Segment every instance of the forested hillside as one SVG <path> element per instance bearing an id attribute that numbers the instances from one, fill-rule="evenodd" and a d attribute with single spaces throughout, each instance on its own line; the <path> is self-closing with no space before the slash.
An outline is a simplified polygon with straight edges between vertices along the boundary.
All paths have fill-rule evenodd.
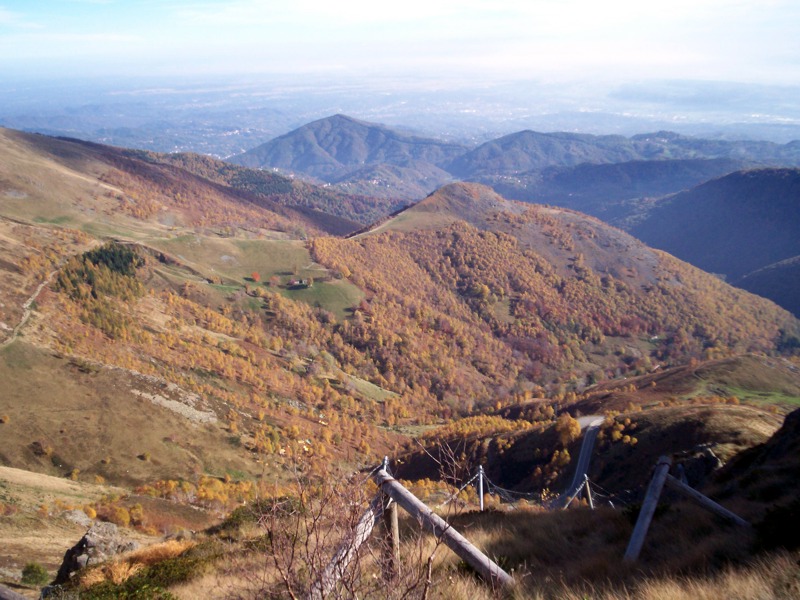
<path id="1" fill-rule="evenodd" d="M 64 548 L 46 548 L 22 534 L 36 527 L 58 540 L 75 530 L 62 522 L 68 509 L 134 529 L 147 540 L 217 521 L 241 504 L 272 512 L 278 536 L 290 531 L 291 519 L 311 513 L 284 509 L 303 501 L 358 518 L 367 488 L 352 478 L 387 455 L 408 457 L 408 477 L 424 477 L 413 489 L 426 499 L 447 489 L 447 481 L 408 452 L 421 444 L 432 453 L 451 444 L 462 449 L 449 457 L 464 472 L 484 460 L 493 477 L 537 495 L 561 483 L 569 472 L 581 428 L 571 414 L 604 412 L 604 482 L 637 488 L 650 456 L 708 442 L 724 445 L 729 455 L 765 440 L 798 397 L 796 355 L 800 346 L 800 321 L 773 303 L 731 286 L 592 217 L 566 209 L 507 200 L 480 184 L 453 184 L 348 239 L 334 234 L 352 231 L 355 223 L 321 211 L 329 203 L 359 200 L 191 156 L 154 155 L 0 130 L 0 274 L 10 285 L 0 287 L 0 381 L 9 382 L 0 393 L 1 464 L 7 467 L 71 482 L 72 501 L 35 494 L 17 482 L 0 496 L 0 532 L 15 540 L 13 561 L 30 552 L 60 561 Z M 347 510 L 324 501 L 337 479 L 348 482 Z M 235 543 L 244 532 L 230 522 L 202 535 Z M 682 380 L 703 384 L 685 390 L 670 380 L 682 368 Z M 215 546 L 207 564 L 220 565 L 227 553 Z M 626 470 L 637 446 L 646 460 Z M 723 365 L 724 374 L 712 376 L 704 361 Z M 262 539 L 242 548 L 244 557 L 264 544 Z M 280 541 L 291 550 L 303 537 Z M 308 189 L 309 204 L 296 206 Z"/>
<path id="2" fill-rule="evenodd" d="M 506 202 L 486 188 L 461 184 L 447 187 L 369 234 L 350 240 L 316 239 L 311 247 L 316 259 L 368 291 L 370 324 L 356 329 L 360 344 L 377 344 L 371 355 L 397 375 L 420 357 L 422 363 L 435 360 L 437 377 L 431 387 L 439 397 L 493 398 L 497 393 L 485 385 L 497 377 L 511 388 L 548 380 L 562 384 L 600 378 L 630 370 L 651 368 L 655 364 L 713 356 L 720 353 L 773 348 L 783 331 L 794 330 L 796 323 L 787 313 L 761 299 L 735 289 L 667 255 L 650 250 L 632 238 L 591 218 L 563 210 Z M 435 352 L 407 349 L 418 332 L 441 347 Z M 466 203 L 473 212 L 460 209 Z"/>

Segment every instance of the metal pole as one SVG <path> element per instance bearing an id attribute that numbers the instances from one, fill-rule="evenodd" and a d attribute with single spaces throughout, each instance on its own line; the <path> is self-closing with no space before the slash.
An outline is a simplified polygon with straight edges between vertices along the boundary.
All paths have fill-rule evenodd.
<path id="1" fill-rule="evenodd" d="M 483 512 L 484 510 L 484 494 L 483 483 L 484 473 L 482 465 L 479 465 L 478 470 L 478 492 L 480 507 L 480 511 Z"/>
<path id="2" fill-rule="evenodd" d="M 637 560 L 640 553 L 648 530 L 671 465 L 671 458 L 663 455 L 659 460 L 649 486 L 626 551 L 623 559 L 628 562 Z"/>

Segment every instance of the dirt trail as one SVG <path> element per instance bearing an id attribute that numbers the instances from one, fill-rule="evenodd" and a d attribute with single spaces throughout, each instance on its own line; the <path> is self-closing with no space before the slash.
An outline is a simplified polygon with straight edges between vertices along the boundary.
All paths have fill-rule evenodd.
<path id="1" fill-rule="evenodd" d="M 23 314 L 21 320 L 14 329 L 9 339 L 6 340 L 0 344 L 0 350 L 6 347 L 12 343 L 18 338 L 20 330 L 22 329 L 29 319 L 32 311 L 31 306 L 41 292 L 44 287 L 50 284 L 58 269 L 52 271 L 48 274 L 43 282 L 39 284 L 35 291 L 23 305 Z"/>

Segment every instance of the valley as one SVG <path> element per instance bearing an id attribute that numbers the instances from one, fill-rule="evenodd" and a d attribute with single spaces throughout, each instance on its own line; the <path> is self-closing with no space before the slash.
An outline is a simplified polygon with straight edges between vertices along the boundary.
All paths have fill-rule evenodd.
<path id="1" fill-rule="evenodd" d="M 160 154 L 0 129 L 0 423 L 0 533 L 18 541 L 0 554 L 0 581 L 31 595 L 13 576 L 31 559 L 55 573 L 65 550 L 80 537 L 81 527 L 65 519 L 72 510 L 113 522 L 145 545 L 176 536 L 193 540 L 183 562 L 145 565 L 127 579 L 71 589 L 89 597 L 123 597 L 152 585 L 153 598 L 274 594 L 305 588 L 330 558 L 339 539 L 371 499 L 366 473 L 388 455 L 395 475 L 432 506 L 442 502 L 478 464 L 499 487 L 540 499 L 567 488 L 582 439 L 570 422 L 586 414 L 603 418 L 588 476 L 602 489 L 625 495 L 632 511 L 660 454 L 678 456 L 692 485 L 715 494 L 757 526 L 743 538 L 717 524 L 693 508 L 666 509 L 640 570 L 589 557 L 592 553 L 621 554 L 632 526 L 622 510 L 577 508 L 557 514 L 532 501 L 509 507 L 494 495 L 490 513 L 475 513 L 475 490 L 468 487 L 445 513 L 518 574 L 529 597 L 561 597 L 537 578 L 537 568 L 576 590 L 642 590 L 651 574 L 654 582 L 727 565 L 741 573 L 754 569 L 757 544 L 770 544 L 769 512 L 791 513 L 795 479 L 781 475 L 779 492 L 753 487 L 750 465 L 796 467 L 790 452 L 800 395 L 800 321 L 787 310 L 655 248 L 573 205 L 522 203 L 481 182 L 454 182 L 433 177 L 423 199 L 347 192 L 189 154 Z M 629 177 L 638 195 L 651 188 L 670 195 L 669 179 L 698 190 L 748 179 L 761 189 L 790 189 L 771 220 L 793 230 L 795 167 L 743 172 L 731 157 L 676 158 L 667 171 L 630 166 L 641 154 L 621 153 L 614 177 Z M 397 585 L 398 594 L 422 584 L 426 559 L 438 582 L 431 596 L 490 597 L 484 587 L 406 520 L 403 553 L 408 579 Z M 411 171 L 428 160 L 450 165 L 489 160 L 455 155 L 465 149 L 382 132 L 378 161 L 409 152 L 400 162 Z M 639 200 L 624 214 L 640 231 L 693 197 L 686 191 L 645 210 Z M 348 581 L 370 597 L 381 597 L 380 560 L 366 558 Z M 593 167 L 561 164 L 543 198 L 564 182 L 607 178 Z M 610 139 L 550 136 L 581 162 Z M 285 564 L 292 526 L 319 540 Z M 752 263 L 730 279 L 794 255 L 789 235 L 780 254 Z M 686 520 L 696 533 L 683 546 L 669 537 Z M 531 550 L 522 540 L 541 541 L 544 532 L 554 541 L 549 553 Z M 783 578 L 792 548 L 771 560 Z M 663 153 L 678 147 L 647 139 L 624 142 L 657 145 Z M 612 192 L 593 201 L 638 200 Z M 708 534 L 702 550 L 686 551 L 703 532 Z M 576 551 L 580 556 L 569 568 L 558 562 Z M 728 205 L 708 209 L 711 223 Z M 706 448 L 726 467 L 708 463 Z M 770 145 L 775 156 L 794 147 Z M 61 542 L 42 546 L 43 535 Z"/>

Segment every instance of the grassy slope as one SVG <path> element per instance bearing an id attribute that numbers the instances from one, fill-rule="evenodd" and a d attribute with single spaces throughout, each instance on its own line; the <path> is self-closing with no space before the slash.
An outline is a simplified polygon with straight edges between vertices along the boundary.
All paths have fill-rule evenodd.
<path id="1" fill-rule="evenodd" d="M 102 368 L 75 359 L 61 358 L 19 340 L 0 353 L 0 376 L 2 380 L 17 382 L 0 396 L 0 413 L 8 415 L 9 423 L 3 425 L 4 446 L 0 451 L 2 463 L 62 477 L 78 468 L 84 481 L 99 475 L 111 481 L 131 484 L 156 479 L 179 478 L 205 472 L 221 476 L 228 472 L 258 473 L 259 469 L 228 441 L 229 436 L 219 423 L 203 423 L 153 403 L 145 397 L 136 395 L 133 390 L 177 400 L 179 395 L 165 389 L 166 382 L 146 378 L 117 369 Z M 36 442 L 53 449 L 51 454 L 38 456 L 31 447 Z M 147 453 L 149 460 L 139 459 Z"/>
<path id="2" fill-rule="evenodd" d="M 784 359 L 753 355 L 745 355 L 736 357 L 710 361 L 695 365 L 682 366 L 671 369 L 659 369 L 650 374 L 628 380 L 601 383 L 586 391 L 584 399 L 574 407 L 585 414 L 606 410 L 626 410 L 630 405 L 645 408 L 674 400 L 685 400 L 701 396 L 735 397 L 754 405 L 779 406 L 784 413 L 800 403 L 800 370 L 795 363 Z"/>
<path id="3" fill-rule="evenodd" d="M 345 280 L 332 279 L 327 269 L 313 262 L 305 245 L 298 240 L 264 240 L 217 238 L 194 235 L 185 235 L 177 238 L 148 240 L 148 245 L 173 255 L 188 266 L 210 278 L 214 276 L 220 277 L 224 283 L 240 288 L 255 273 L 259 274 L 262 286 L 268 284 L 271 278 L 278 277 L 280 287 L 274 288 L 289 299 L 298 300 L 313 306 L 319 305 L 341 318 L 363 298 L 363 291 Z M 315 282 L 311 288 L 299 289 L 290 289 L 286 286 L 290 280 L 314 278 Z"/>

